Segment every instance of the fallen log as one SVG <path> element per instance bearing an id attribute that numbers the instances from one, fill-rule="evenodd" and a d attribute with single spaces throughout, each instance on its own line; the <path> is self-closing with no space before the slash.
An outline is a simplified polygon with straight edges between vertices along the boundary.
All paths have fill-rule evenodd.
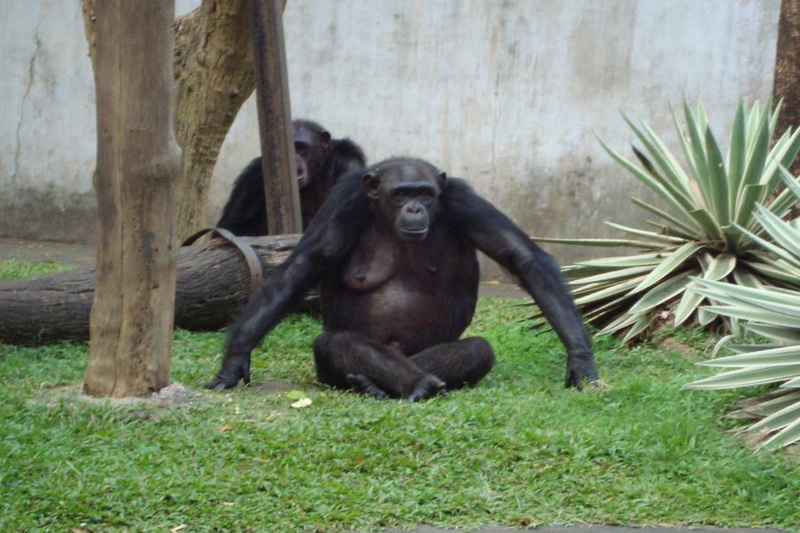
<path id="1" fill-rule="evenodd" d="M 0 343 L 27 345 L 38 345 L 64 340 L 89 340 L 89 318 L 95 282 L 95 268 L 90 268 L 64 272 L 32 279 L 0 282 Z M 251 283 L 250 270 L 240 251 L 229 242 L 217 239 L 207 243 L 181 248 L 178 256 L 175 313 L 175 326 L 192 330 L 215 330 L 226 326 L 240 307 L 248 300 Z M 266 237 L 238 238 L 251 246 L 258 258 L 265 276 L 289 256 L 299 239 L 299 235 L 279 235 Z"/>

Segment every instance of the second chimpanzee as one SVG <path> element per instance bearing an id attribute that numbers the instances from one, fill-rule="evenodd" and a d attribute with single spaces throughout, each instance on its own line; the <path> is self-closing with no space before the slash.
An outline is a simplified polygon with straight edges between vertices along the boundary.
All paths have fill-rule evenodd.
<path id="1" fill-rule="evenodd" d="M 401 398 L 412 401 L 433 397 L 443 391 L 477 383 L 494 367 L 494 353 L 488 342 L 478 337 L 458 339 L 473 318 L 478 292 L 479 271 L 476 250 L 480 250 L 511 272 L 534 299 L 567 348 L 566 385 L 579 387 L 598 378 L 590 342 L 575 305 L 561 277 L 557 264 L 505 215 L 471 189 L 464 180 L 449 178 L 427 161 L 395 157 L 345 178 L 336 186 L 288 260 L 276 269 L 253 296 L 231 329 L 222 366 L 215 379 L 205 385 L 210 388 L 233 388 L 241 379 L 249 383 L 251 351 L 307 290 L 321 283 L 321 304 L 325 332 L 315 341 L 314 350 L 318 378 L 322 383 L 370 394 L 378 398 Z"/>
<path id="2" fill-rule="evenodd" d="M 306 120 L 294 120 L 293 125 L 294 147 L 303 226 L 305 229 L 319 209 L 336 181 L 350 171 L 363 169 L 366 164 L 366 158 L 361 148 L 349 139 L 333 139 L 328 131 L 317 123 Z M 238 176 L 217 226 L 241 236 L 259 236 L 268 234 L 265 194 L 261 157 L 253 160 Z"/>

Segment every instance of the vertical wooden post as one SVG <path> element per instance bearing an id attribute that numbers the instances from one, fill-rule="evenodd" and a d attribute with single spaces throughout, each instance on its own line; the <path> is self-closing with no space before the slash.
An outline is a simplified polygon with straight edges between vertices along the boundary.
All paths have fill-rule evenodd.
<path id="1" fill-rule="evenodd" d="M 295 162 L 286 58 L 282 20 L 282 9 L 285 3 L 281 0 L 248 0 L 253 46 L 253 59 L 256 81 L 256 90 L 268 224 L 271 234 L 302 233 L 302 225 Z"/>
<path id="2" fill-rule="evenodd" d="M 173 325 L 176 269 L 175 184 L 180 171 L 180 151 L 174 135 L 173 38 L 174 2 L 161 0 L 102 0 L 95 5 L 97 26 L 95 68 L 98 150 L 95 184 L 98 200 L 97 249 L 97 279 L 90 321 L 91 347 L 83 388 L 88 394 L 96 396 L 144 396 L 168 385 Z"/>

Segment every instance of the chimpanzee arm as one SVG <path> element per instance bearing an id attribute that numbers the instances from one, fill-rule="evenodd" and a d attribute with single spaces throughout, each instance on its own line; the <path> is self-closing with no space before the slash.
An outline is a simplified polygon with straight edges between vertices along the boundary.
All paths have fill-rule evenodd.
<path id="1" fill-rule="evenodd" d="M 584 381 L 592 382 L 598 379 L 591 344 L 580 314 L 568 290 L 555 260 L 534 243 L 524 232 L 505 215 L 490 203 L 476 194 L 466 182 L 458 179 L 449 179 L 441 198 L 446 219 L 456 228 L 462 228 L 467 238 L 479 249 L 513 274 L 537 303 L 548 321 L 558 334 L 567 351 L 567 365 L 566 386 L 580 388 Z"/>
<path id="2" fill-rule="evenodd" d="M 241 173 L 236 179 L 229 198 L 224 207 L 220 219 L 215 226 L 226 229 L 239 236 L 256 236 L 268 234 L 266 211 L 266 205 L 264 199 L 264 186 L 261 157 L 254 159 Z"/>
<path id="3" fill-rule="evenodd" d="M 361 229 L 366 226 L 365 218 L 370 216 L 366 196 L 361 192 L 359 180 L 350 179 L 335 188 L 328 201 L 326 201 L 289 258 L 266 279 L 260 288 L 251 295 L 250 300 L 234 321 L 229 331 L 226 351 L 221 368 L 214 380 L 205 384 L 206 388 L 231 388 L 237 385 L 240 379 L 249 384 L 251 352 L 268 332 L 278 324 L 292 306 L 296 302 L 327 273 L 345 260 L 358 240 Z"/>

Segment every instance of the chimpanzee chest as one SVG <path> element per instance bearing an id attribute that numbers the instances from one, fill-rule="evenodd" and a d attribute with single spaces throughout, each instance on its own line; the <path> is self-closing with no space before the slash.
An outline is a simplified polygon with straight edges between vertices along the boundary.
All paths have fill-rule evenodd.
<path id="1" fill-rule="evenodd" d="M 393 346 L 410 355 L 434 345 L 456 340 L 469 324 L 473 316 L 477 297 L 479 270 L 474 247 L 444 227 L 434 228 L 425 240 L 408 242 L 369 228 L 362 236 L 358 245 L 344 265 L 324 282 L 322 288 L 323 319 L 327 330 L 354 331 Z"/>

